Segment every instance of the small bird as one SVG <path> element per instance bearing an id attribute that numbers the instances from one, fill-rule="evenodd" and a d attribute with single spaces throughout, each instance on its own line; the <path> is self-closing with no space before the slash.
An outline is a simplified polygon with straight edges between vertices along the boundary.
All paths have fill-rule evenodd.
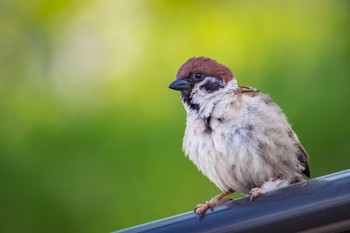
<path id="1" fill-rule="evenodd" d="M 304 176 L 310 177 L 308 161 L 308 155 L 292 129 L 280 107 L 268 96 L 254 88 L 238 85 L 236 79 L 229 68 L 209 58 L 203 57 L 193 57 L 184 63 L 177 72 L 176 79 L 168 87 L 181 92 L 181 99 L 187 114 L 186 119 L 186 127 L 183 142 L 183 149 L 185 153 L 203 174 L 223 192 L 204 204 L 198 204 L 195 209 L 195 213 L 200 219 L 208 209 L 230 200 L 226 196 L 232 193 L 237 192 L 250 196 L 250 200 L 266 192 L 305 180 Z"/>

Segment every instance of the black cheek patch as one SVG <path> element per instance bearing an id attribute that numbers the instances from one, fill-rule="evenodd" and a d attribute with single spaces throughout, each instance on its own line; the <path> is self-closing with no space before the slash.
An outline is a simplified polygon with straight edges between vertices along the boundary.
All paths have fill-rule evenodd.
<path id="1" fill-rule="evenodd" d="M 202 90 L 204 90 L 208 93 L 212 93 L 224 87 L 225 86 L 218 81 L 213 81 L 215 82 L 209 81 L 204 84 L 200 86 L 201 91 Z"/>

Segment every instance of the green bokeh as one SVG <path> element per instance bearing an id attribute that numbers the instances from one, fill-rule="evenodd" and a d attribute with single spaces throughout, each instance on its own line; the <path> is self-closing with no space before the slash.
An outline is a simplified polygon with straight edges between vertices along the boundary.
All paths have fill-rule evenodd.
<path id="1" fill-rule="evenodd" d="M 349 168 L 350 87 L 350 18 L 348 1 L 162 1 L 113 1 L 101 0 L 79 1 L 13 1 L 5 0 L 0 2 L 0 197 L 0 225 L 3 232 L 108 232 L 191 210 L 195 205 L 220 192 L 182 155 L 181 146 L 185 123 L 185 114 L 178 94 L 167 88 L 180 65 L 190 57 L 203 55 L 211 57 L 231 67 L 240 84 L 255 87 L 270 95 L 284 110 L 310 156 L 311 172 L 313 177 Z"/>

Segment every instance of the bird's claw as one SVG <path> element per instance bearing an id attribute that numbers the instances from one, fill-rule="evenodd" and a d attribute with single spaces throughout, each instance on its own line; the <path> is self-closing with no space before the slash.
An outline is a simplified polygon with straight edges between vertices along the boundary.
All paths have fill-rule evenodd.
<path id="1" fill-rule="evenodd" d="M 250 192 L 249 197 L 250 195 L 250 203 L 253 199 L 254 198 L 255 198 L 259 196 L 264 193 L 264 192 L 262 188 L 255 187 L 257 188 L 253 188 Z"/>
<path id="2" fill-rule="evenodd" d="M 217 198 L 212 198 L 210 201 L 206 201 L 205 204 L 198 204 L 194 210 L 195 213 L 198 218 L 201 219 L 204 215 L 207 210 L 210 209 L 213 211 L 215 206 L 220 203 L 220 200 Z"/>
<path id="3" fill-rule="evenodd" d="M 198 219 L 202 219 L 204 215 L 207 210 L 208 209 L 210 208 L 207 203 L 206 201 L 206 204 L 199 204 L 195 207 L 194 212 Z"/>
<path id="4" fill-rule="evenodd" d="M 195 207 L 194 212 L 198 219 L 200 219 L 204 216 L 205 212 L 209 209 L 213 210 L 216 205 L 224 203 L 231 200 L 232 199 L 225 197 L 228 195 L 234 192 L 233 190 L 229 190 L 214 197 L 208 201 L 205 202 L 205 204 L 199 204 Z"/>

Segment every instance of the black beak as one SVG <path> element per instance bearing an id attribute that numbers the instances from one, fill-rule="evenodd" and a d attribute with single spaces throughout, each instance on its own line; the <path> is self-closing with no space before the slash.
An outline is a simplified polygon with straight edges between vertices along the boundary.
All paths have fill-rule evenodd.
<path id="1" fill-rule="evenodd" d="M 183 79 L 179 78 L 178 78 L 170 84 L 169 87 L 171 89 L 179 91 L 187 90 L 191 88 L 191 83 Z"/>

